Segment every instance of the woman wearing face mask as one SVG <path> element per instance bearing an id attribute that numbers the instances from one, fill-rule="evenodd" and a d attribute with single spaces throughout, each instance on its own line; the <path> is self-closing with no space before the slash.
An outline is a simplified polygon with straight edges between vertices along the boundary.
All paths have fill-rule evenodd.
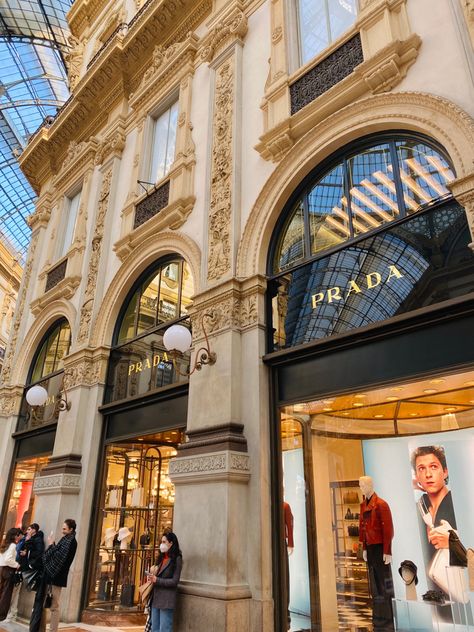
<path id="1" fill-rule="evenodd" d="M 156 562 L 157 570 L 155 575 L 149 575 L 147 580 L 155 584 L 150 601 L 151 613 L 151 628 L 152 632 L 172 632 L 173 628 L 174 609 L 175 607 L 178 583 L 180 578 L 182 567 L 182 556 L 177 537 L 174 533 L 168 532 L 162 536 L 160 547 L 160 553 Z"/>

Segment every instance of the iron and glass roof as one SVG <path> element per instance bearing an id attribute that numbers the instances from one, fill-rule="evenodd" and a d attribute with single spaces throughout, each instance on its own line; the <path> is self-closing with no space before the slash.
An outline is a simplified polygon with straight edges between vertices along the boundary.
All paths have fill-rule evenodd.
<path id="1" fill-rule="evenodd" d="M 53 116 L 69 96 L 67 77 L 64 62 L 64 54 L 68 48 L 69 32 L 65 16 L 74 0 L 0 0 L 0 223 L 0 238 L 12 250 L 17 252 L 20 263 L 24 263 L 30 239 L 30 231 L 25 218 L 34 211 L 35 193 L 20 169 L 17 158 L 26 145 L 29 138 L 48 116 Z"/>

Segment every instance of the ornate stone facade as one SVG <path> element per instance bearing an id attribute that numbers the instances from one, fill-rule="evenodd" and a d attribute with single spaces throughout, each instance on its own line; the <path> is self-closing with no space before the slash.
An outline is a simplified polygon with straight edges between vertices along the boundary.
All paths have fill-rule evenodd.
<path id="1" fill-rule="evenodd" d="M 100 192 L 96 220 L 94 232 L 92 240 L 87 281 L 81 310 L 79 330 L 77 338 L 77 343 L 84 343 L 87 339 L 89 334 L 95 295 L 96 283 L 101 254 L 102 243 L 105 219 L 107 211 L 113 170 L 110 167 L 104 174 Z"/>
<path id="2" fill-rule="evenodd" d="M 217 281 L 230 270 L 231 262 L 231 223 L 232 209 L 233 123 L 234 101 L 234 71 L 233 58 L 229 58 L 216 70 L 216 82 L 214 106 L 213 139 L 211 171 L 211 187 L 209 215 L 209 226 L 208 271 L 207 276 L 209 281 Z"/>

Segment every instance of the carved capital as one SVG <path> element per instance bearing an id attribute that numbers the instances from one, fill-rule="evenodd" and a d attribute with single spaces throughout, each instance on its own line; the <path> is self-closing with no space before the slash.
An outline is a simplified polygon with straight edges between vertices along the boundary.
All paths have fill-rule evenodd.
<path id="1" fill-rule="evenodd" d="M 448 185 L 456 200 L 464 207 L 472 239 L 470 246 L 473 251 L 474 249 L 474 172 L 467 176 L 455 180 Z"/>
<path id="2" fill-rule="evenodd" d="M 187 457 L 176 457 L 170 461 L 169 474 L 172 481 L 175 485 L 184 484 L 201 484 L 206 482 L 227 481 L 242 483 L 247 483 L 250 478 L 250 460 L 247 454 L 240 452 L 227 451 L 217 452 L 209 454 L 196 455 Z"/>
<path id="3" fill-rule="evenodd" d="M 49 475 L 36 477 L 33 488 L 36 495 L 61 494 L 79 494 L 81 489 L 81 474 L 63 473 Z"/>
<path id="4" fill-rule="evenodd" d="M 104 385 L 106 378 L 107 365 L 109 354 L 108 349 L 93 349 L 95 350 L 85 349 L 66 357 L 64 361 L 64 390 L 70 390 L 76 387 L 83 386 L 89 387 L 100 383 Z"/>
<path id="5" fill-rule="evenodd" d="M 95 164 L 98 165 L 102 164 L 110 157 L 120 157 L 125 147 L 125 143 L 126 139 L 125 134 L 125 124 L 123 120 L 120 120 L 116 126 L 105 138 L 99 145 L 95 158 Z"/>

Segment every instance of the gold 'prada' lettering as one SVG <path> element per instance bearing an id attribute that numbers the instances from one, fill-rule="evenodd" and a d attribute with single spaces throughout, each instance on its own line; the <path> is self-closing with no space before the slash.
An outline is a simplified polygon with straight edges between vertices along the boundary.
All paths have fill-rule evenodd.
<path id="1" fill-rule="evenodd" d="M 150 369 L 158 366 L 163 362 L 169 362 L 169 360 L 167 352 L 165 352 L 161 355 L 159 354 L 155 354 L 151 357 L 146 357 L 143 361 L 134 363 L 130 363 L 128 367 L 128 377 L 133 373 L 141 372 L 146 369 Z M 325 294 L 321 294 L 321 301 L 323 298 Z"/>
<path id="2" fill-rule="evenodd" d="M 312 308 L 315 309 L 323 302 L 331 303 L 349 298 L 350 294 L 355 294 L 364 293 L 364 289 L 366 290 L 375 288 L 383 283 L 388 283 L 395 278 L 403 278 L 404 276 L 396 266 L 392 264 L 387 266 L 386 277 L 384 280 L 381 272 L 375 271 L 369 273 L 365 275 L 365 288 L 361 288 L 362 282 L 357 283 L 354 279 L 349 280 L 347 287 L 345 289 L 338 286 L 331 287 L 324 291 L 316 293 L 311 295 L 311 300 Z M 345 291 L 345 298 L 343 295 Z"/>

